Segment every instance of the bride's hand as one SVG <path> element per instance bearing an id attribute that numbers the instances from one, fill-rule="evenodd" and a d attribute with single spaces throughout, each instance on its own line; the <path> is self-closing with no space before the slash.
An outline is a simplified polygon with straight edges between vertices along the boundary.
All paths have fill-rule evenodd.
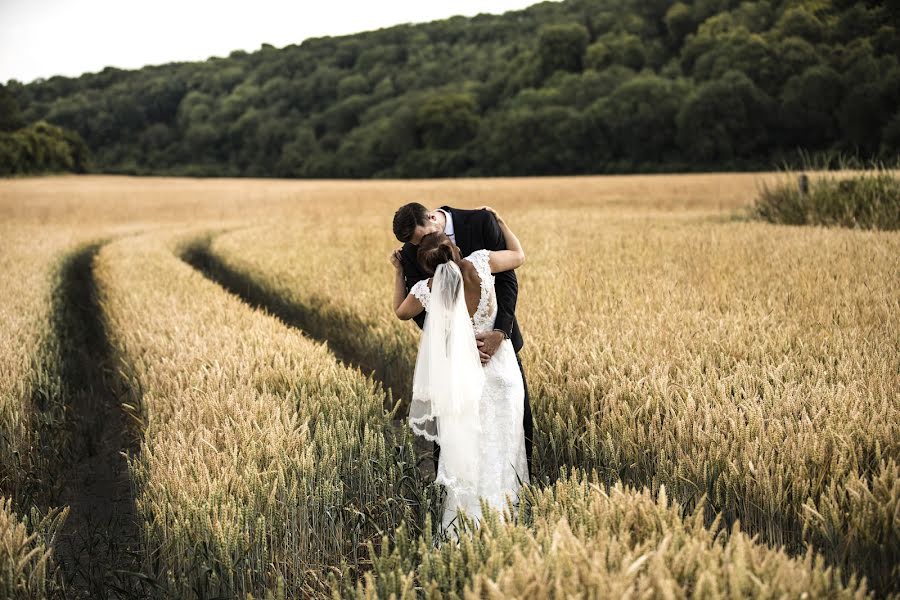
<path id="1" fill-rule="evenodd" d="M 400 271 L 402 268 L 401 249 L 398 249 L 391 252 L 389 256 L 389 260 L 391 264 L 396 270 Z"/>

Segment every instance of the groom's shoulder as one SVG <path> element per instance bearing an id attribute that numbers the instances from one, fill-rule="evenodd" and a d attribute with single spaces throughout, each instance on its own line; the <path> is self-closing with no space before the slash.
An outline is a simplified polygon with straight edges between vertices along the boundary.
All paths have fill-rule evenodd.
<path id="1" fill-rule="evenodd" d="M 482 209 L 460 209 L 449 207 L 441 207 L 451 213 L 455 222 L 481 223 L 490 213 L 486 210 Z"/>
<path id="2" fill-rule="evenodd" d="M 471 209 L 463 209 L 445 205 L 446 206 L 439 207 L 443 210 L 449 212 L 453 215 L 467 216 L 471 214 L 479 212 L 479 211 Z"/>

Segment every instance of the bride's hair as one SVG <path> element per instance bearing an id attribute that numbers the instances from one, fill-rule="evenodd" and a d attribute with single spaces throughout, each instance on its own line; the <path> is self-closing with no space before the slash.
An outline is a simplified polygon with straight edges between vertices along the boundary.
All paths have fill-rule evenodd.
<path id="1" fill-rule="evenodd" d="M 454 246 L 449 237 L 444 232 L 434 232 L 424 236 L 418 245 L 417 260 L 421 268 L 435 277 L 434 282 L 440 276 L 444 278 L 445 283 L 440 300 L 448 310 L 453 310 L 459 291 L 462 286 L 462 276 L 459 268 L 455 261 Z"/>
<path id="2" fill-rule="evenodd" d="M 435 274 L 438 265 L 449 262 L 454 260 L 453 245 L 449 237 L 444 232 L 432 232 L 422 237 L 417 249 L 417 260 L 420 267 L 426 272 L 430 274 Z"/>

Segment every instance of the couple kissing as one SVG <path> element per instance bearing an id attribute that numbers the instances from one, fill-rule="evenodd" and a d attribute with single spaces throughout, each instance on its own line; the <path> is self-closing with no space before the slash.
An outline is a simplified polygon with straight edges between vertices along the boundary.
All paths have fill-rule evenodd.
<path id="1" fill-rule="evenodd" d="M 477 524 L 481 519 L 480 499 L 502 512 L 508 496 L 517 508 L 519 486 L 530 481 L 533 425 L 524 374 L 518 352 L 524 344 L 515 315 L 518 287 L 515 270 L 525 262 L 524 248 L 505 220 L 489 206 L 469 211 L 445 206 L 431 210 L 418 203 L 408 203 L 396 211 L 393 221 L 394 235 L 404 245 L 388 257 L 395 270 L 393 305 L 397 318 L 414 320 L 421 330 L 408 422 L 413 432 L 435 443 L 436 479 L 446 490 L 442 511 L 442 531 L 458 535 L 456 514 L 461 508 Z"/>

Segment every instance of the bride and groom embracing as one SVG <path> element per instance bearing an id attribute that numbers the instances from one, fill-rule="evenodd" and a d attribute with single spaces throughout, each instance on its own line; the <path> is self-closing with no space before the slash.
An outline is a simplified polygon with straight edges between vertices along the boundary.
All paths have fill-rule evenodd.
<path id="1" fill-rule="evenodd" d="M 442 518 L 442 532 L 454 527 L 460 507 L 478 524 L 481 518 L 480 499 L 502 511 L 508 495 L 517 506 L 519 485 L 530 481 L 532 436 L 532 418 L 522 366 L 517 354 L 524 343 L 514 313 L 519 288 L 514 270 L 524 263 L 523 247 L 506 222 L 492 209 L 462 210 L 445 206 L 431 211 L 416 202 L 402 206 L 394 215 L 393 231 L 404 245 L 389 256 L 395 271 L 393 305 L 398 319 L 414 319 L 422 329 L 414 377 L 408 421 L 414 433 L 436 443 L 436 481 L 446 489 Z"/>

